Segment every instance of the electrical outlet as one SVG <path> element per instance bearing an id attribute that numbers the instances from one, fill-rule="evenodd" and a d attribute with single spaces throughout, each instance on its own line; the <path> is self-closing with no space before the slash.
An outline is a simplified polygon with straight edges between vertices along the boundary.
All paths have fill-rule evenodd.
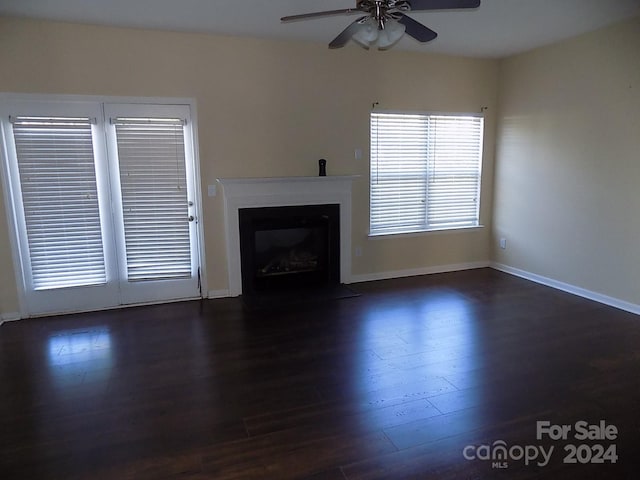
<path id="1" fill-rule="evenodd" d="M 362 158 L 362 149 L 360 148 L 356 148 L 354 151 L 354 156 L 355 160 L 361 160 Z"/>
<path id="2" fill-rule="evenodd" d="M 506 238 L 500 238 L 499 245 L 501 249 L 506 249 L 507 243 L 507 242 Z"/>

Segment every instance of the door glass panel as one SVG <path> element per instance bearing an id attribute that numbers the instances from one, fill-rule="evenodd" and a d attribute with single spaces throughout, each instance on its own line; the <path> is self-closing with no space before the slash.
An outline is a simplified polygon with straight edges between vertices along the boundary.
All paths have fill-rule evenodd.
<path id="1" fill-rule="evenodd" d="M 91 120 L 87 118 L 27 116 L 12 117 L 13 132 L 20 182 L 33 289 L 38 290 L 104 284 L 106 280 L 103 246 L 97 190 Z"/>
<path id="2" fill-rule="evenodd" d="M 185 155 L 184 120 L 168 118 L 121 118 L 114 118 L 119 166 L 127 269 L 127 281 L 132 282 L 169 279 L 186 279 L 192 276 L 191 248 Z"/>

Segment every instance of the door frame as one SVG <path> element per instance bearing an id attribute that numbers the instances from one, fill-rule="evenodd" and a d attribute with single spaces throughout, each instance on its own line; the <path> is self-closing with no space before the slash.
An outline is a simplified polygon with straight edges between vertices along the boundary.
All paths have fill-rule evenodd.
<path id="1" fill-rule="evenodd" d="M 197 107 L 195 98 L 166 97 L 87 96 L 83 95 L 25 94 L 8 93 L 0 92 L 0 114 L 4 120 L 10 113 L 10 107 L 20 103 L 70 105 L 81 103 L 107 104 L 182 105 L 189 106 L 192 124 L 190 141 L 193 145 L 194 205 L 198 223 L 197 237 L 202 299 L 207 296 L 206 260 L 202 208 L 202 185 L 200 171 Z M 92 307 L 43 313 L 30 312 L 26 294 L 26 282 L 23 266 L 23 254 L 19 229 L 20 213 L 14 201 L 9 163 L 8 145 L 4 127 L 0 129 L 0 171 L 7 224 L 9 228 L 9 238 L 18 298 L 20 318 L 25 318 L 70 313 L 75 313 L 96 310 Z M 164 303 L 161 299 L 157 302 L 143 302 L 132 304 L 123 304 L 111 307 L 101 306 L 97 310 L 132 306 L 153 303 Z"/>

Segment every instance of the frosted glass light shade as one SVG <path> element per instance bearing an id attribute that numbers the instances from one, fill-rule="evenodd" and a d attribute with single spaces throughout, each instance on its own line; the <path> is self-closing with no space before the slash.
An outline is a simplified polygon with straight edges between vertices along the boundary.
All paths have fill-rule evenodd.
<path id="1" fill-rule="evenodd" d="M 405 32 L 405 25 L 401 24 L 394 20 L 389 20 L 386 24 L 384 30 L 380 30 L 378 35 L 377 44 L 378 48 L 383 50 L 389 48 L 399 41 Z"/>
<path id="2" fill-rule="evenodd" d="M 405 32 L 405 26 L 394 20 L 390 19 L 386 21 L 384 29 L 380 29 L 377 21 L 373 18 L 367 18 L 359 27 L 357 31 L 352 37 L 352 39 L 367 49 L 374 45 L 383 50 L 388 49 L 398 42 Z"/>
<path id="3" fill-rule="evenodd" d="M 351 38 L 364 47 L 368 49 L 371 45 L 375 43 L 378 37 L 378 27 L 376 22 L 374 18 L 369 18 L 364 22 L 360 25 L 358 31 Z"/>

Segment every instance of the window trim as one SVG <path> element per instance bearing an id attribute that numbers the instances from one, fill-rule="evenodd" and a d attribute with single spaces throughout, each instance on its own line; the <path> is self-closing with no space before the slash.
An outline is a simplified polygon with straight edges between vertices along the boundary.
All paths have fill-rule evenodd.
<path id="1" fill-rule="evenodd" d="M 479 225 L 467 226 L 460 226 L 444 228 L 420 230 L 421 231 L 386 233 L 388 232 L 378 233 L 368 233 L 368 238 L 373 240 L 389 238 L 407 238 L 425 236 L 444 234 L 461 233 L 468 233 L 486 228 L 484 224 L 477 224 Z"/>
<path id="2" fill-rule="evenodd" d="M 468 233 L 485 228 L 481 218 L 483 170 L 485 158 L 485 134 L 486 130 L 485 126 L 486 116 L 483 112 L 463 112 L 441 111 L 407 110 L 391 110 L 371 109 L 368 117 L 369 125 L 369 144 L 370 152 L 368 165 L 369 171 L 369 197 L 368 201 L 369 211 L 369 221 L 367 234 L 370 239 L 376 239 L 421 236 L 437 234 L 458 233 Z M 372 175 L 371 124 L 373 114 L 403 115 L 426 116 L 435 116 L 470 117 L 482 119 L 480 143 L 480 152 L 478 182 L 478 187 L 477 224 L 473 225 L 458 225 L 403 231 L 372 231 L 371 226 L 371 177 Z"/>

